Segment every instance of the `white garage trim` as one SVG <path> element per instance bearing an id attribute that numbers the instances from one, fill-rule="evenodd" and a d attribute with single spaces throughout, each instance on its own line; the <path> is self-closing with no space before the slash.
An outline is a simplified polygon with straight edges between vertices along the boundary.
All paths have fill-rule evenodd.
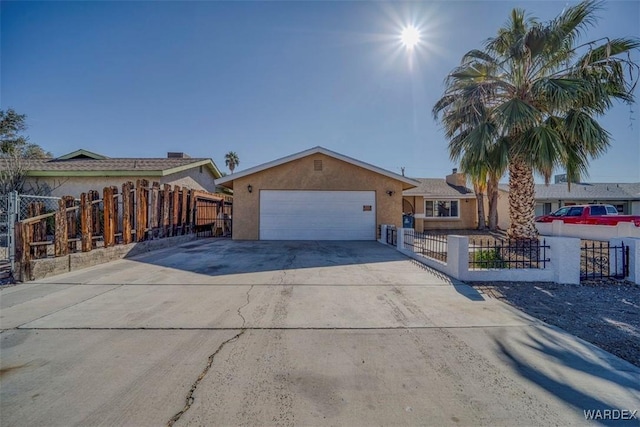
<path id="1" fill-rule="evenodd" d="M 260 212 L 259 219 L 260 240 L 376 240 L 376 218 L 375 191 L 312 191 L 290 190 L 260 190 Z"/>

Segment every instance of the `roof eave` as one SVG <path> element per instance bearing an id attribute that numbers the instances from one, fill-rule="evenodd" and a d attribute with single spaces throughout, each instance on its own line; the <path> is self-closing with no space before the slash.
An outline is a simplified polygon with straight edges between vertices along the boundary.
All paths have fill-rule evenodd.
<path id="1" fill-rule="evenodd" d="M 210 159 L 206 159 L 199 161 L 190 163 L 172 168 L 166 169 L 162 171 L 163 176 L 164 176 L 188 170 L 192 168 L 202 166 L 206 166 L 212 173 L 216 179 L 222 176 L 214 162 Z"/>
<path id="2" fill-rule="evenodd" d="M 424 193 L 403 192 L 403 196 L 410 197 L 421 197 L 433 199 L 433 198 L 452 199 L 475 199 L 475 194 L 462 194 L 456 195 L 446 194 Z"/>
<path id="3" fill-rule="evenodd" d="M 419 182 L 413 180 L 386 170 L 375 166 L 329 150 L 322 147 L 318 146 L 313 148 L 268 162 L 216 180 L 215 184 L 229 188 L 233 188 L 233 180 L 245 177 L 259 172 L 315 154 L 323 154 L 371 171 L 388 177 L 394 179 L 403 183 L 403 190 L 418 186 Z"/>
<path id="4" fill-rule="evenodd" d="M 206 159 L 167 169 L 146 170 L 134 169 L 112 170 L 43 170 L 31 169 L 26 172 L 26 176 L 37 177 L 105 177 L 136 176 L 157 176 L 162 177 L 185 171 L 196 167 L 205 166 L 212 172 L 214 179 L 221 176 L 220 172 L 211 159 Z"/>
<path id="5" fill-rule="evenodd" d="M 72 152 L 56 158 L 58 160 L 65 160 L 72 159 L 78 156 L 83 155 L 92 159 L 101 160 L 108 159 L 108 157 L 103 155 L 86 150 L 82 149 L 77 150 Z"/>
<path id="6" fill-rule="evenodd" d="M 98 170 L 84 171 L 62 170 L 47 171 L 39 170 L 31 170 L 26 172 L 26 176 L 35 177 L 87 177 L 136 176 L 164 176 L 162 170 L 106 170 L 102 171 Z"/>

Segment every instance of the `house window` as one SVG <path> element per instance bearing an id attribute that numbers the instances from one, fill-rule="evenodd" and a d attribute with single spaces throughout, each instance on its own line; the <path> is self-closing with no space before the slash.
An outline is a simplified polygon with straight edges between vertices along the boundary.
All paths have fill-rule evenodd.
<path id="1" fill-rule="evenodd" d="M 459 218 L 459 200 L 425 200 L 425 217 L 428 218 L 436 217 L 441 218 Z"/>

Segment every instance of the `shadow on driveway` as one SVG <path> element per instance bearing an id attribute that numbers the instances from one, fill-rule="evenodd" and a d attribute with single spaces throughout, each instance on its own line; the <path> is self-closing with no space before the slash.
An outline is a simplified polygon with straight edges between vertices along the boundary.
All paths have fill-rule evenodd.
<path id="1" fill-rule="evenodd" d="M 297 269 L 343 266 L 405 261 L 409 259 L 392 248 L 373 241 L 239 241 L 213 239 L 209 240 L 201 240 L 182 245 L 172 250 L 167 250 L 131 257 L 130 260 L 212 276 L 216 276 Z M 434 272 L 448 280 L 447 276 Z"/>
<path id="2" fill-rule="evenodd" d="M 594 353 L 585 348 L 579 342 L 575 345 L 569 345 L 565 342 L 558 342 L 559 337 L 545 328 L 536 328 L 536 333 L 524 332 L 518 343 L 506 344 L 496 339 L 495 343 L 502 357 L 518 374 L 574 407 L 577 411 L 636 410 L 640 402 L 640 385 L 638 375 L 632 372 L 633 368 L 625 372 L 625 363 L 598 349 L 596 354 L 600 358 L 594 358 Z M 599 389 L 587 392 L 571 385 L 581 383 L 581 377 L 586 376 L 602 379 L 613 385 L 618 385 L 629 389 L 630 401 L 635 400 L 634 407 L 628 407 L 629 402 L 612 402 L 606 400 L 607 390 Z M 599 419 L 598 422 L 607 425 L 638 425 L 638 418 L 613 420 Z M 529 352 L 533 352 L 537 358 L 541 356 L 547 363 L 541 365 L 530 362 Z M 554 366 L 570 367 L 570 371 L 565 371 L 563 376 L 558 376 Z"/>

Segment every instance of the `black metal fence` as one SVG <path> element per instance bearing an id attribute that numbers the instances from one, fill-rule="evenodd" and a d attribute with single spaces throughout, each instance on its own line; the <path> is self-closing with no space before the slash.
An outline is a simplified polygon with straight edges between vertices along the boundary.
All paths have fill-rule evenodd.
<path id="1" fill-rule="evenodd" d="M 487 269 L 491 268 L 506 269 L 535 269 L 546 268 L 546 263 L 550 261 L 546 251 L 549 247 L 544 240 L 520 240 L 516 239 L 496 240 L 483 240 L 475 241 L 469 245 L 469 269 Z"/>
<path id="2" fill-rule="evenodd" d="M 618 245 L 612 245 L 608 242 L 583 241 L 581 247 L 581 263 L 580 280 L 586 280 L 612 278 L 623 279 L 629 276 L 629 247 L 622 242 Z"/>
<path id="3" fill-rule="evenodd" d="M 387 230 L 386 237 L 386 243 L 390 245 L 397 246 L 397 229 L 394 227 L 387 227 L 386 232 Z"/>
<path id="4" fill-rule="evenodd" d="M 447 235 L 421 233 L 411 229 L 404 229 L 404 249 L 412 250 L 413 252 L 447 263 Z"/>

